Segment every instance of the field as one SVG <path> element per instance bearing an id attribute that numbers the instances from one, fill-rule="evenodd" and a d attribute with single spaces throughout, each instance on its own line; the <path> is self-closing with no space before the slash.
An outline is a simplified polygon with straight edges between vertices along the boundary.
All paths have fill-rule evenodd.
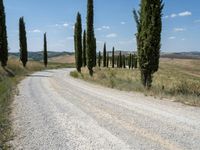
<path id="1" fill-rule="evenodd" d="M 46 69 L 43 65 L 41 62 L 31 61 L 29 61 L 27 67 L 24 69 L 20 63 L 19 60 L 13 57 L 9 59 L 7 69 L 12 73 L 9 73 L 2 68 L 0 66 L 0 134 L 0 149 L 7 149 L 6 145 L 4 144 L 8 141 L 9 141 L 12 136 L 12 133 L 10 127 L 10 122 L 8 118 L 10 111 L 10 105 L 12 101 L 12 95 L 14 91 L 15 93 L 15 88 L 18 82 L 29 74 L 35 71 L 38 71 Z M 73 67 L 73 64 L 66 64 L 56 63 L 50 62 L 48 67 L 47 69 L 52 69 L 68 67 Z M 11 77 L 10 75 L 14 73 L 15 77 Z"/>
<path id="2" fill-rule="evenodd" d="M 98 68 L 95 68 L 95 73 L 93 78 L 89 77 L 87 69 L 85 67 L 82 71 L 82 74 L 78 74 L 77 72 L 72 72 L 71 75 L 77 78 L 80 78 L 85 80 L 91 82 L 103 85 L 108 87 L 115 88 L 120 90 L 131 91 L 143 92 L 145 95 L 157 97 L 163 99 L 172 99 L 170 100 L 181 102 L 189 105 L 200 106 L 200 60 L 186 59 L 174 59 L 162 58 L 160 64 L 160 68 L 158 72 L 154 76 L 154 81 L 151 90 L 145 90 L 140 82 L 140 73 L 138 69 L 134 70 L 124 69 Z"/>

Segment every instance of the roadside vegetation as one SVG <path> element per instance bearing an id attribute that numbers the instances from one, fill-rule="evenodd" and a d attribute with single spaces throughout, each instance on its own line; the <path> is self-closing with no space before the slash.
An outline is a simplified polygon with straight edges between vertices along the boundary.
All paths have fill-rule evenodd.
<path id="1" fill-rule="evenodd" d="M 46 68 L 45 69 L 43 62 L 35 61 L 29 61 L 26 66 L 26 68 L 23 67 L 23 66 L 17 58 L 9 58 L 7 68 L 6 66 L 7 71 L 0 67 L 0 149 L 9 149 L 7 142 L 11 140 L 12 136 L 11 123 L 9 119 L 9 116 L 11 112 L 11 106 L 13 94 L 16 92 L 16 86 L 19 82 L 21 80 L 27 76 L 28 75 L 36 71 L 40 71 L 46 69 L 54 69 L 70 67 L 74 67 L 74 64 L 70 64 L 52 63 L 48 63 L 48 67 Z M 9 69 L 10 73 L 7 72 Z M 15 75 L 14 76 L 14 77 L 11 76 Z"/>
<path id="2" fill-rule="evenodd" d="M 200 60 L 195 60 L 173 59 L 161 59 L 160 68 L 157 73 L 154 74 L 154 81 L 152 84 L 152 88 L 148 90 L 141 84 L 140 71 L 139 69 L 129 70 L 128 68 L 124 69 L 118 68 L 98 68 L 100 67 L 95 68 L 94 75 L 93 77 L 90 77 L 86 68 L 82 69 L 82 73 L 81 74 L 76 71 L 71 72 L 71 76 L 85 80 L 90 82 L 99 84 L 108 87 L 126 91 L 132 91 L 143 92 L 145 95 L 157 97 L 162 99 L 165 98 L 171 99 L 175 101 L 190 105 L 196 106 L 200 106 L 200 70 L 199 66 L 200 64 Z"/>

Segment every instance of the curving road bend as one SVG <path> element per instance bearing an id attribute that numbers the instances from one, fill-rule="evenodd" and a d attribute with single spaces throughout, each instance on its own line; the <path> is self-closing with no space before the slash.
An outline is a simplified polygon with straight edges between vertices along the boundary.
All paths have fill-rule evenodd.
<path id="1" fill-rule="evenodd" d="M 29 76 L 19 84 L 19 94 L 15 96 L 12 116 L 14 133 L 16 135 L 12 144 L 14 149 L 20 149 L 28 150 L 32 149 L 39 150 L 76 150 L 96 150 L 100 149 L 109 150 L 127 150 L 131 149 L 146 150 L 152 149 L 157 150 L 200 150 L 200 108 L 192 107 L 173 102 L 156 100 L 151 97 L 145 97 L 143 94 L 119 91 L 92 84 L 70 77 L 69 73 L 72 69 L 63 69 L 59 70 L 53 70 L 38 72 Z"/>

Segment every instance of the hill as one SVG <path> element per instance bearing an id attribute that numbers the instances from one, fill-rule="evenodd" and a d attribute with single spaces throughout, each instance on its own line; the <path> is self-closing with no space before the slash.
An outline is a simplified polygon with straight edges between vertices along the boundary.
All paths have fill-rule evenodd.
<path id="1" fill-rule="evenodd" d="M 28 55 L 29 59 L 32 60 L 39 61 L 43 60 L 43 52 L 41 51 L 37 52 L 29 52 Z M 65 55 L 70 56 L 74 54 L 75 53 L 69 52 L 56 52 L 50 51 L 49 50 L 48 55 L 49 58 L 63 56 L 67 56 Z M 19 57 L 19 53 L 18 52 L 16 53 L 8 53 L 12 56 Z"/>

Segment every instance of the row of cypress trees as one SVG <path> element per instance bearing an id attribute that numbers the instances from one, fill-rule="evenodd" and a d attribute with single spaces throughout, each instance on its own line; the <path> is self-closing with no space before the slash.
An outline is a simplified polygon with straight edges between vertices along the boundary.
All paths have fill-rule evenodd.
<path id="1" fill-rule="evenodd" d="M 110 66 L 113 68 L 115 68 L 115 66 L 118 68 L 127 68 L 127 65 L 130 70 L 130 68 L 134 69 L 132 68 L 137 68 L 137 58 L 136 54 L 131 54 L 127 56 L 128 55 L 122 55 L 122 52 L 120 51 L 118 56 L 116 55 L 115 54 L 115 48 L 113 47 L 112 51 L 112 55 L 110 58 L 109 53 L 108 51 L 107 53 L 106 47 L 106 43 L 104 43 L 103 52 L 103 60 L 102 58 L 101 53 L 99 50 L 98 57 L 98 67 L 101 67 L 101 65 L 108 68 Z"/>
<path id="2" fill-rule="evenodd" d="M 5 10 L 3 0 L 0 0 L 0 59 L 2 68 L 7 66 L 8 56 L 8 43 L 7 36 L 6 19 Z M 20 56 L 20 60 L 25 68 L 28 61 L 28 51 L 27 42 L 26 29 L 24 19 L 23 17 L 20 17 L 19 22 L 19 38 Z M 47 45 L 47 41 L 46 32 L 44 35 L 44 64 L 46 68 L 48 62 Z"/>
<path id="3" fill-rule="evenodd" d="M 82 26 L 81 15 L 78 11 L 77 16 L 74 31 L 74 47 L 75 51 L 76 67 L 78 72 L 81 72 L 81 67 L 85 67 L 87 65 L 90 75 L 93 76 L 93 67 L 97 66 L 96 65 L 96 40 L 94 30 L 94 13 L 93 0 L 88 0 L 87 5 L 87 32 L 85 29 L 82 37 Z"/>
<path id="4" fill-rule="evenodd" d="M 138 60 L 141 74 L 141 79 L 142 83 L 147 89 L 151 87 L 153 76 L 154 73 L 158 71 L 159 67 L 160 50 L 161 44 L 162 18 L 162 12 L 164 5 L 162 0 L 141 0 L 140 9 L 139 11 L 133 10 L 134 18 L 137 25 L 137 32 L 136 36 L 137 42 L 137 56 L 130 54 L 129 57 L 122 55 L 121 52 L 117 58 L 114 54 L 114 48 L 113 48 L 111 60 L 112 68 L 114 68 L 116 64 L 118 68 L 126 67 L 127 61 L 129 68 L 137 68 Z M 75 36 L 74 36 L 76 56 L 76 65 L 79 72 L 81 71 L 81 66 L 87 65 L 91 76 L 93 75 L 93 69 L 96 65 L 96 39 L 94 33 L 94 28 L 93 24 L 94 20 L 93 0 L 88 0 L 87 9 L 87 32 L 84 31 L 83 40 L 82 39 L 81 18 L 79 12 L 77 16 L 77 21 L 75 27 Z M 103 60 L 103 67 L 108 67 L 110 58 L 106 51 L 106 44 L 104 44 L 103 52 L 103 59 L 100 52 L 98 58 L 98 66 L 101 66 L 102 58 Z M 83 43 L 83 47 L 81 47 L 81 41 Z"/>

